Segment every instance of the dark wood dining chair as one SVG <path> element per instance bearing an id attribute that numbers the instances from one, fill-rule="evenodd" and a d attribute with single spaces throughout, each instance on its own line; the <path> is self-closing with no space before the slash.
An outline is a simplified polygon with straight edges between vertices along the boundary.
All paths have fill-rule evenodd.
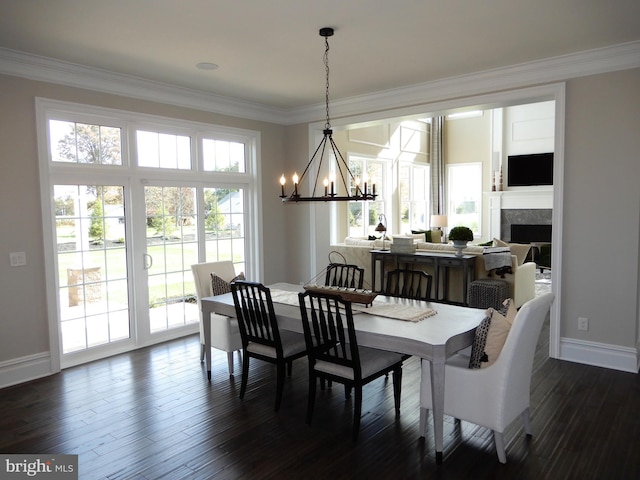
<path id="1" fill-rule="evenodd" d="M 427 301 L 431 301 L 432 276 L 426 272 L 419 270 L 397 269 L 387 272 L 387 277 L 386 286 L 384 294 L 390 296 Z"/>
<path id="2" fill-rule="evenodd" d="M 363 289 L 364 274 L 364 268 L 352 264 L 332 263 L 326 268 L 325 285 L 328 286 L 333 286 L 349 288 Z"/>
<path id="3" fill-rule="evenodd" d="M 309 391 L 306 423 L 310 425 L 315 403 L 316 384 L 319 378 L 322 388 L 325 380 L 338 382 L 345 386 L 345 392 L 348 398 L 353 388 L 355 392 L 352 437 L 354 443 L 358 438 L 362 405 L 362 386 L 393 371 L 393 382 L 395 411 L 398 416 L 400 409 L 402 370 L 403 358 L 400 354 L 358 345 L 354 323 L 351 302 L 345 301 L 336 296 L 317 292 L 308 291 L 299 295 L 299 302 L 309 361 Z"/>
<path id="4" fill-rule="evenodd" d="M 243 353 L 242 376 L 240 394 L 240 399 L 244 398 L 247 384 L 250 358 L 256 358 L 276 365 L 277 369 L 275 412 L 279 410 L 284 386 L 285 370 L 286 366 L 288 375 L 291 375 L 292 364 L 293 360 L 306 356 L 306 344 L 304 335 L 286 330 L 279 330 L 271 296 L 269 288 L 257 282 L 237 281 L 230 283 L 242 342 Z"/>

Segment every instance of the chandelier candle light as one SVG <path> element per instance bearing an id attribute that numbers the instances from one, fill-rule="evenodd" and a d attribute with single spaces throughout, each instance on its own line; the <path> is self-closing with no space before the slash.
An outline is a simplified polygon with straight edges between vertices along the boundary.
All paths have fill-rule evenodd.
<path id="1" fill-rule="evenodd" d="M 329 111 L 329 71 L 328 56 L 329 48 L 328 37 L 333 36 L 334 28 L 326 27 L 319 30 L 319 35 L 325 38 L 325 47 L 324 60 L 326 76 L 325 100 L 326 110 L 326 121 L 323 132 L 323 138 L 300 176 L 295 172 L 292 178 L 293 184 L 293 192 L 289 195 L 285 194 L 286 178 L 284 174 L 280 177 L 281 193 L 282 202 L 335 201 L 367 201 L 376 199 L 376 184 L 372 182 L 369 190 L 369 182 L 366 177 L 362 179 L 355 177 L 333 140 Z M 337 195 L 336 175 L 332 174 L 323 180 L 324 192 L 316 194 L 318 180 L 325 154 L 330 155 L 326 145 L 330 146 L 346 195 Z M 315 161 L 318 157 L 315 181 L 312 192 L 310 196 L 302 196 L 299 191 L 299 186 Z M 349 192 L 353 191 L 353 195 Z"/>

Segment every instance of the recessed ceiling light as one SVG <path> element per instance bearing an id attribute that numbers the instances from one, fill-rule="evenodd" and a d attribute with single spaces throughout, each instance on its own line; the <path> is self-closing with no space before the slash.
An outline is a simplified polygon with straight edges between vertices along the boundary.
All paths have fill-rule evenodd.
<path id="1" fill-rule="evenodd" d="M 201 62 L 196 64 L 196 68 L 203 70 L 215 70 L 219 68 L 217 64 L 209 62 Z"/>

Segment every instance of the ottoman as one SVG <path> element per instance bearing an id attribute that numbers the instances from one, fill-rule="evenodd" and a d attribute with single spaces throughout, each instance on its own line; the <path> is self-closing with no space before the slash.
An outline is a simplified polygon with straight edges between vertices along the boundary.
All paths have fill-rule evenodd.
<path id="1" fill-rule="evenodd" d="M 485 279 L 474 280 L 469 286 L 468 299 L 468 306 L 476 308 L 486 308 L 493 307 L 495 310 L 501 308 L 503 301 L 509 297 L 510 293 L 507 281 L 496 279 Z"/>

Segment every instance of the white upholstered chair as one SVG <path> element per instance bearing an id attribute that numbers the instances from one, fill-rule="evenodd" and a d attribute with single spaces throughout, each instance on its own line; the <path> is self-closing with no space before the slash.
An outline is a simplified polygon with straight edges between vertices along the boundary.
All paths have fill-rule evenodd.
<path id="1" fill-rule="evenodd" d="M 500 354 L 494 363 L 486 368 L 476 369 L 468 369 L 469 357 L 461 354 L 452 356 L 445 365 L 445 388 L 444 413 L 458 419 L 468 421 L 492 430 L 499 461 L 506 464 L 506 455 L 503 436 L 505 430 L 517 416 L 521 415 L 527 435 L 532 435 L 529 413 L 530 384 L 534 355 L 541 328 L 550 311 L 550 306 L 554 298 L 553 294 L 548 293 L 525 303 L 517 313 Z M 432 395 L 429 362 L 423 360 L 420 396 L 420 435 L 424 436 L 427 424 L 427 412 L 432 409 Z"/>
<path id="2" fill-rule="evenodd" d="M 220 261 L 195 264 L 191 266 L 195 284 L 200 320 L 200 339 L 201 347 L 200 362 L 204 361 L 205 349 L 204 333 L 201 306 L 201 298 L 207 297 L 212 295 L 212 282 L 211 273 L 214 273 L 228 283 L 236 277 L 236 275 L 232 261 Z M 233 352 L 242 350 L 242 343 L 237 319 L 213 314 L 211 321 L 211 347 L 227 352 L 229 373 L 232 377 L 234 372 Z"/>

